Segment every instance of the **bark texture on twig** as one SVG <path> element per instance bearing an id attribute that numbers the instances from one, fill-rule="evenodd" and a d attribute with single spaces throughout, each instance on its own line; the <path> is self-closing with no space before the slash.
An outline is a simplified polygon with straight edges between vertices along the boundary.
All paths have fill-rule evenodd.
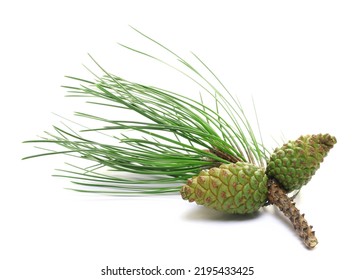
<path id="1" fill-rule="evenodd" d="M 304 217 L 304 214 L 300 214 L 300 211 L 296 208 L 295 204 L 292 199 L 288 197 L 285 191 L 276 180 L 270 179 L 268 183 L 268 199 L 270 204 L 273 204 L 279 208 L 289 219 L 293 225 L 297 233 L 303 240 L 307 248 L 311 249 L 315 247 L 318 243 L 317 239 L 313 230 L 312 232 L 312 226 L 309 226 L 307 222 Z"/>

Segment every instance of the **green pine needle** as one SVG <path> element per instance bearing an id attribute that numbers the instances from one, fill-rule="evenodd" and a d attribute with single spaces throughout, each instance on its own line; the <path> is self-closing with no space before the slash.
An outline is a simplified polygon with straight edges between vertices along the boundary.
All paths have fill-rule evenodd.
<path id="1" fill-rule="evenodd" d="M 213 82 L 206 79 L 193 65 L 153 39 L 135 29 L 140 34 L 176 59 L 183 70 L 145 52 L 126 46 L 121 46 L 169 66 L 194 82 L 200 89 L 200 101 L 189 98 L 181 94 L 164 89 L 132 82 L 108 72 L 91 57 L 103 74 L 94 76 L 91 81 L 73 77 L 68 78 L 77 82 L 78 86 L 66 86 L 71 96 L 88 98 L 87 102 L 98 109 L 110 107 L 118 111 L 117 116 L 124 115 L 125 110 L 136 112 L 142 118 L 138 121 L 121 118 L 113 119 L 77 111 L 76 116 L 98 122 L 98 127 L 85 127 L 77 132 L 64 124 L 64 128 L 54 127 L 54 131 L 39 140 L 26 141 L 26 143 L 39 143 L 42 153 L 26 157 L 25 159 L 50 155 L 64 154 L 91 162 L 86 169 L 70 163 L 68 170 L 58 170 L 59 174 L 55 175 L 71 179 L 78 187 L 73 189 L 80 191 L 121 195 L 177 193 L 184 182 L 204 169 L 236 161 L 249 162 L 263 167 L 268 156 L 268 152 L 263 145 L 261 136 L 257 139 L 238 99 L 231 94 L 207 65 L 193 53 L 197 66 L 204 68 L 212 77 Z M 203 103 L 204 93 L 213 98 L 215 105 L 214 110 Z M 105 137 L 107 141 L 96 141 L 88 137 L 94 133 L 96 136 Z M 43 145 L 53 145 L 62 149 L 44 148 Z"/>

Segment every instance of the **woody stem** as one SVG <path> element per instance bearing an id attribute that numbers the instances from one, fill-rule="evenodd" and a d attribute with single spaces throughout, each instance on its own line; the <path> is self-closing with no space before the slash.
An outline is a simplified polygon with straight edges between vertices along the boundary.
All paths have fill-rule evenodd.
<path id="1" fill-rule="evenodd" d="M 312 232 L 312 226 L 309 226 L 307 222 L 304 217 L 304 214 L 300 214 L 300 211 L 296 208 L 295 204 L 292 199 L 288 197 L 285 191 L 279 183 L 273 179 L 268 180 L 268 199 L 270 204 L 273 204 L 278 207 L 291 222 L 293 225 L 297 233 L 303 240 L 307 248 L 311 249 L 315 247 L 318 243 L 317 239 L 313 230 Z"/>

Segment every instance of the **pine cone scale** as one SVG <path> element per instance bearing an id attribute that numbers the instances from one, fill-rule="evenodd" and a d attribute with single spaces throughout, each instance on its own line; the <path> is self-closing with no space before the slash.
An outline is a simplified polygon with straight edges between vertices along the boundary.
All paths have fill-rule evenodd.
<path id="1" fill-rule="evenodd" d="M 263 206 L 267 198 L 267 177 L 262 169 L 248 163 L 239 162 L 232 164 L 223 164 L 219 167 L 214 167 L 207 171 L 201 171 L 199 175 L 194 177 L 185 185 L 181 188 L 181 195 L 183 199 L 218 210 L 230 213 L 240 214 L 253 213 Z"/>
<path id="2" fill-rule="evenodd" d="M 284 188 L 288 192 L 293 191 L 300 188 L 311 180 L 312 177 L 319 168 L 321 163 L 326 155 L 336 142 L 336 138 L 327 134 L 319 134 L 315 135 L 308 135 L 299 137 L 296 141 L 290 141 L 279 148 L 275 149 L 268 162 L 266 173 L 269 178 L 275 178 Z"/>

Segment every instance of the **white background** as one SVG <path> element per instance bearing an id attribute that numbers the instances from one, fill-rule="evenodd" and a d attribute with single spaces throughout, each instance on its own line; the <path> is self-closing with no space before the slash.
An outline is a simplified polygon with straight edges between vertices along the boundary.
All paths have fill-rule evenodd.
<path id="1" fill-rule="evenodd" d="M 354 1 L 181 1 L 2 1 L 0 5 L 1 152 L 0 233 L 0 279 L 105 279 L 99 272 L 104 266 L 135 268 L 145 267 L 182 268 L 193 270 L 195 266 L 254 266 L 255 274 L 247 279 L 296 279 L 307 278 L 350 279 L 354 272 L 354 171 L 355 17 Z M 59 120 L 52 111 L 70 118 L 81 103 L 64 97 L 65 75 L 86 76 L 83 64 L 89 64 L 88 51 L 112 72 L 141 81 L 166 85 L 171 89 L 181 89 L 181 80 L 168 79 L 166 68 L 153 66 L 148 61 L 120 49 L 116 42 L 126 43 L 147 50 L 151 48 L 127 25 L 132 25 L 184 55 L 192 51 L 200 55 L 222 79 L 229 89 L 250 106 L 252 95 L 257 105 L 264 138 L 293 139 L 302 134 L 328 132 L 336 136 L 339 141 L 310 183 L 305 187 L 296 203 L 316 230 L 320 245 L 312 251 L 306 249 L 286 219 L 270 206 L 251 219 L 220 214 L 184 201 L 178 196 L 141 198 L 117 198 L 81 194 L 65 190 L 73 185 L 67 180 L 52 177 L 55 168 L 63 167 L 66 158 L 54 157 L 25 161 L 19 159 L 36 152 L 31 145 L 23 145 L 22 141 L 35 138 Z M 165 278 L 168 279 L 211 279 L 206 276 Z M 212 279 L 231 279 L 235 277 L 219 276 Z"/>

